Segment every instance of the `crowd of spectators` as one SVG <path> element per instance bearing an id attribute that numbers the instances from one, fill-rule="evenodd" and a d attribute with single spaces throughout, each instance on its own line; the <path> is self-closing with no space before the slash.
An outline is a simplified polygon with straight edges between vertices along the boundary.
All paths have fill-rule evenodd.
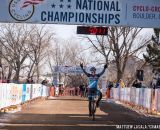
<path id="1" fill-rule="evenodd" d="M 0 77 L 0 83 L 10 83 L 10 80 L 5 77 L 4 78 Z"/>

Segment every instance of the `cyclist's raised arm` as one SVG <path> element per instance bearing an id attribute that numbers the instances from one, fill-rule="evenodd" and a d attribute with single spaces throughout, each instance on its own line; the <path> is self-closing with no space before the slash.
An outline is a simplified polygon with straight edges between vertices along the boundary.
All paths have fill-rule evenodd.
<path id="1" fill-rule="evenodd" d="M 86 72 L 86 71 L 83 67 L 83 63 L 81 63 L 80 66 L 85 74 L 88 76 L 90 75 L 90 74 Z"/>
<path id="2" fill-rule="evenodd" d="M 106 68 L 107 68 L 107 64 L 105 64 L 103 69 L 102 72 L 101 72 L 97 74 L 100 78 L 101 74 L 102 76 L 103 74 L 104 73 Z"/>

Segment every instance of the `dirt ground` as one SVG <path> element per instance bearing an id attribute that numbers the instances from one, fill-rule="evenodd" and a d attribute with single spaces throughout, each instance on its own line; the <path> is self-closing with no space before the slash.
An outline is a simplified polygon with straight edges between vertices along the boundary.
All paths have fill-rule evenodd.
<path id="1" fill-rule="evenodd" d="M 82 98 L 77 96 L 66 96 L 64 97 L 58 97 L 48 98 L 47 100 L 43 100 L 32 102 L 29 106 L 25 106 L 20 112 L 9 114 L 0 114 L 0 129 L 3 130 L 83 130 L 100 130 L 123 129 L 152 129 L 150 128 L 160 129 L 160 120 L 159 118 L 147 117 L 143 115 L 141 115 L 135 112 L 123 107 L 123 106 L 115 104 L 114 102 L 110 103 L 109 103 L 104 100 L 101 101 L 100 106 L 97 110 L 96 113 L 96 119 L 94 122 L 88 115 L 88 102 L 86 98 Z"/>

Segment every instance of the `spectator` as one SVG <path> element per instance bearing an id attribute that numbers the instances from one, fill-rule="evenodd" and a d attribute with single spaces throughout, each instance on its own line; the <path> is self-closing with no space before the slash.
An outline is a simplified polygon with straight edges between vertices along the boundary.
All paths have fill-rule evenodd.
<path id="1" fill-rule="evenodd" d="M 0 83 L 2 83 L 2 78 L 0 76 Z"/>
<path id="2" fill-rule="evenodd" d="M 59 94 L 59 87 L 55 87 L 55 96 L 57 96 L 58 98 Z"/>
<path id="3" fill-rule="evenodd" d="M 83 84 L 79 86 L 80 94 L 81 97 L 84 97 L 85 85 Z"/>
<path id="4" fill-rule="evenodd" d="M 150 87 L 154 89 L 160 88 L 160 71 L 156 70 L 153 70 L 153 75 L 151 83 L 150 82 Z"/>
<path id="5" fill-rule="evenodd" d="M 160 77 L 158 77 L 157 80 L 156 84 L 156 88 L 160 88 Z"/>
<path id="6" fill-rule="evenodd" d="M 30 83 L 28 77 L 26 80 L 27 85 L 28 84 Z"/>
<path id="7" fill-rule="evenodd" d="M 110 90 L 113 86 L 113 82 L 109 81 L 108 86 L 108 87 Z"/>
<path id="8" fill-rule="evenodd" d="M 110 91 L 113 86 L 113 83 L 110 81 L 109 81 L 107 86 L 107 90 L 106 93 L 107 99 L 110 98 Z"/>
<path id="9" fill-rule="evenodd" d="M 133 82 L 132 86 L 137 88 L 141 88 L 142 87 L 142 83 L 137 79 Z"/>
<path id="10" fill-rule="evenodd" d="M 117 82 L 115 85 L 115 88 L 119 88 L 120 86 L 121 85 Z"/>
<path id="11" fill-rule="evenodd" d="M 63 85 L 59 85 L 59 94 L 62 95 L 63 95 L 64 90 Z"/>
<path id="12" fill-rule="evenodd" d="M 29 84 L 33 84 L 34 82 L 32 77 L 28 78 L 27 77 L 26 83 Z"/>
<path id="13" fill-rule="evenodd" d="M 78 89 L 79 88 L 75 87 L 75 94 L 73 95 L 78 96 Z"/>
<path id="14" fill-rule="evenodd" d="M 5 76 L 3 80 L 2 78 L 2 83 L 7 83 L 7 80 Z"/>
<path id="15" fill-rule="evenodd" d="M 30 81 L 30 83 L 33 84 L 34 82 L 33 78 L 31 76 Z"/>
<path id="16" fill-rule="evenodd" d="M 48 83 L 46 79 L 41 82 L 42 85 L 46 85 Z"/>
<path id="17" fill-rule="evenodd" d="M 10 79 L 7 79 L 7 83 L 10 83 Z"/>

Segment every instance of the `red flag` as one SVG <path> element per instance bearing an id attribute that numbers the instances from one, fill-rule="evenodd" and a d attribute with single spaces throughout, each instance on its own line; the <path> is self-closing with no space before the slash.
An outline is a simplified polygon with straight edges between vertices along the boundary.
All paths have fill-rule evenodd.
<path id="1" fill-rule="evenodd" d="M 25 1 L 22 6 L 22 8 L 26 7 L 30 5 L 35 5 L 40 3 L 45 0 L 25 0 Z"/>

